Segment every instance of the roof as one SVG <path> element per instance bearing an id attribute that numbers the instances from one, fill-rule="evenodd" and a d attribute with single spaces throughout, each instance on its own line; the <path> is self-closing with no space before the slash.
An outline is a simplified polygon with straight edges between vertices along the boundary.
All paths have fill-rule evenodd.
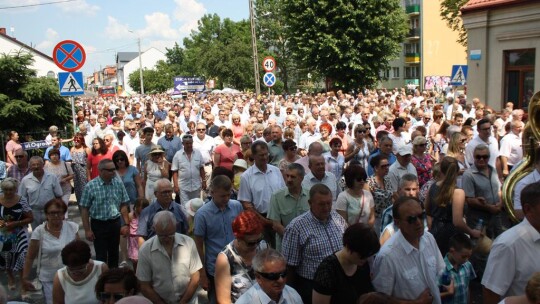
<path id="1" fill-rule="evenodd" d="M 519 4 L 538 3 L 538 0 L 469 0 L 461 9 L 461 13 L 468 13 L 473 11 L 493 9 L 506 6 L 510 6 Z"/>
<path id="2" fill-rule="evenodd" d="M 129 62 L 134 59 L 138 57 L 139 53 L 137 52 L 118 52 L 117 55 L 117 63 L 122 62 Z"/>
<path id="3" fill-rule="evenodd" d="M 1 37 L 12 42 L 13 43 L 18 45 L 25 49 L 29 50 L 51 61 L 53 61 L 53 58 L 22 42 L 14 38 L 2 33 L 0 33 L 0 37 Z"/>

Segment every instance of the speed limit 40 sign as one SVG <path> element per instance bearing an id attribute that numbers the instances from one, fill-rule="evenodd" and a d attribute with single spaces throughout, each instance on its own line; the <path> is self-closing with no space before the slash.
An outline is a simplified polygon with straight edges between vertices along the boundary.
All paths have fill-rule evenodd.
<path id="1" fill-rule="evenodd" d="M 263 69 L 267 72 L 271 72 L 275 70 L 276 66 L 276 62 L 274 58 L 270 56 L 268 56 L 263 59 Z"/>

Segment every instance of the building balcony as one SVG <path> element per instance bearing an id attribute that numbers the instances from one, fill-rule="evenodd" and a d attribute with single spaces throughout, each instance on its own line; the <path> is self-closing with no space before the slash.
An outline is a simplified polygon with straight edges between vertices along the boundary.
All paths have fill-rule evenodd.
<path id="1" fill-rule="evenodd" d="M 420 39 L 421 32 L 420 28 L 411 28 L 410 30 L 409 28 L 409 33 L 408 33 L 406 38 L 410 40 L 415 40 Z"/>
<path id="2" fill-rule="evenodd" d="M 415 16 L 420 14 L 420 5 L 418 4 L 413 4 L 411 5 L 407 5 L 405 9 L 406 13 L 410 16 Z"/>
<path id="3" fill-rule="evenodd" d="M 405 53 L 405 63 L 412 64 L 419 64 L 421 59 L 420 57 L 420 53 Z"/>

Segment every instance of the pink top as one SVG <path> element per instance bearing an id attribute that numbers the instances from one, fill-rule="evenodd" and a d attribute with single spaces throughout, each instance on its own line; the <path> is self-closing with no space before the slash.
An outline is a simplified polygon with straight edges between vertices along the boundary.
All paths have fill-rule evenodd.
<path id="1" fill-rule="evenodd" d="M 240 152 L 240 148 L 238 145 L 232 144 L 230 148 L 224 144 L 222 144 L 217 147 L 216 148 L 214 152 L 220 155 L 220 163 L 214 165 L 224 167 L 230 170 L 232 170 L 234 161 L 237 159 L 237 153 Z"/>
<path id="2" fill-rule="evenodd" d="M 8 152 L 12 152 L 12 155 L 16 150 L 21 149 L 22 149 L 22 146 L 18 143 L 12 140 L 9 140 L 6 145 L 6 153 Z M 5 157 L 7 158 L 7 163 L 11 164 L 15 164 L 16 163 L 14 157 L 13 160 L 9 157 Z"/>
<path id="3" fill-rule="evenodd" d="M 232 124 L 231 128 L 233 132 L 233 138 L 236 139 L 240 140 L 244 133 L 244 129 L 241 124 L 238 125 Z"/>
<path id="4" fill-rule="evenodd" d="M 111 156 L 107 154 L 104 155 L 102 154 L 93 155 L 91 152 L 90 154 L 88 154 L 87 162 L 87 166 L 91 166 L 91 179 L 93 179 L 99 175 L 98 165 L 101 160 L 107 158 L 111 159 Z"/>

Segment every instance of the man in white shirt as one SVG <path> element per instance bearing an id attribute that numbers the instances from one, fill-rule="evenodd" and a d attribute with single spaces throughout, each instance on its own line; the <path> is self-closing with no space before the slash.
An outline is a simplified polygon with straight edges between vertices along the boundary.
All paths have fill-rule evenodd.
<path id="1" fill-rule="evenodd" d="M 417 176 L 417 172 L 415 166 L 411 163 L 412 153 L 412 149 L 410 145 L 407 145 L 399 147 L 396 157 L 397 157 L 397 161 L 390 166 L 388 176 L 390 180 L 390 184 L 392 192 L 397 192 L 401 177 L 408 173 Z"/>
<path id="2" fill-rule="evenodd" d="M 301 149 L 301 155 L 303 156 L 307 155 L 307 151 L 310 144 L 316 141 L 320 138 L 320 134 L 316 133 L 316 127 L 317 123 L 315 119 L 311 118 L 309 118 L 306 123 L 307 125 L 307 131 L 303 134 L 300 137 L 299 141 L 298 148 Z"/>
<path id="3" fill-rule="evenodd" d="M 488 145 L 490 154 L 489 165 L 496 169 L 500 168 L 499 147 L 497 140 L 493 137 L 491 132 L 492 128 L 491 123 L 488 119 L 485 118 L 478 121 L 477 125 L 478 135 L 473 138 L 467 145 L 465 151 L 465 159 L 471 167 L 474 163 L 474 151 L 475 147 L 481 144 Z"/>
<path id="4" fill-rule="evenodd" d="M 521 199 L 521 194 L 523 189 L 528 185 L 534 183 L 540 182 L 540 158 L 537 158 L 535 165 L 535 169 L 530 173 L 518 181 L 514 189 L 513 200 L 515 215 L 520 221 L 524 217 L 522 204 Z M 538 154 L 540 151 L 537 151 Z"/>
<path id="5" fill-rule="evenodd" d="M 501 161 L 502 169 L 502 173 L 504 178 L 510 174 L 508 173 L 512 170 L 513 166 L 520 162 L 523 158 L 523 152 L 521 134 L 524 125 L 522 121 L 517 120 L 511 122 L 511 129 L 509 133 L 503 137 L 500 143 L 500 149 L 499 153 Z"/>
<path id="6" fill-rule="evenodd" d="M 373 265 L 372 283 L 376 291 L 386 294 L 400 301 L 415 301 L 419 303 L 429 303 L 440 304 L 441 300 L 438 283 L 438 277 L 444 268 L 445 263 L 434 238 L 429 232 L 424 232 L 424 224 L 425 214 L 418 199 L 410 197 L 401 197 L 394 203 L 393 210 L 394 222 L 399 229 L 383 246 L 377 255 Z"/>

